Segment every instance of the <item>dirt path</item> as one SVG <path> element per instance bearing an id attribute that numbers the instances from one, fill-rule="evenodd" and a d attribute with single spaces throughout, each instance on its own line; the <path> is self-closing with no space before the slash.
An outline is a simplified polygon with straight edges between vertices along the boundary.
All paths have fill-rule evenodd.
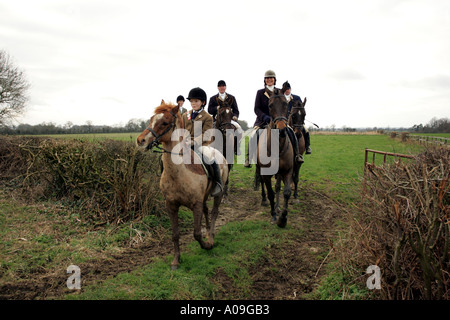
<path id="1" fill-rule="evenodd" d="M 301 199 L 309 199 L 301 205 L 305 208 L 303 214 L 289 214 L 288 219 L 288 225 L 301 231 L 282 247 L 269 249 L 264 261 L 250 272 L 253 282 L 253 294 L 248 299 L 302 299 L 317 286 L 327 261 L 323 259 L 330 251 L 330 239 L 334 237 L 333 222 L 339 214 L 339 209 L 333 201 L 323 194 L 318 193 L 307 187 L 303 187 L 300 195 Z M 106 259 L 91 261 L 79 264 L 82 273 L 82 286 L 87 284 L 98 283 L 124 272 L 128 272 L 151 263 L 155 258 L 172 254 L 171 234 L 161 234 L 159 238 L 146 241 L 136 247 L 129 248 L 119 254 L 112 255 Z M 44 272 L 31 274 L 28 280 L 7 284 L 0 287 L 0 299 L 59 299 L 69 292 L 66 286 L 68 274 L 59 270 L 58 272 Z M 223 225 L 232 221 L 253 220 L 264 220 L 269 221 L 269 209 L 260 205 L 260 191 L 246 190 L 230 187 L 229 201 L 220 207 L 220 215 L 217 222 L 218 230 Z M 234 289 L 232 280 L 219 270 L 214 281 L 220 282 L 221 291 L 216 298 L 226 298 Z M 181 237 L 181 250 L 188 243 L 195 241 L 191 232 L 185 232 Z"/>

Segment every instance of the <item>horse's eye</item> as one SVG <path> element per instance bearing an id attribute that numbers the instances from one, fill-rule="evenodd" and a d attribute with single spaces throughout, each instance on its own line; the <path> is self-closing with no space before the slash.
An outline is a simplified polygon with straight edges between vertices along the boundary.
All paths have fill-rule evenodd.
<path id="1" fill-rule="evenodd" d="M 163 126 L 167 126 L 169 124 L 167 122 L 163 122 L 162 124 Z"/>

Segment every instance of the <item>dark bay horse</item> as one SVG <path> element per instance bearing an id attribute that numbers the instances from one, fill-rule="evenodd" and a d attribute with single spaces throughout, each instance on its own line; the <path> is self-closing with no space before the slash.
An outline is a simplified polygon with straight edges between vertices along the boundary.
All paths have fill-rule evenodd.
<path id="1" fill-rule="evenodd" d="M 236 128 L 233 124 L 232 121 L 233 114 L 231 106 L 227 104 L 222 105 L 217 108 L 217 113 L 216 117 L 215 128 L 219 130 L 221 134 L 220 142 L 216 140 L 210 145 L 223 153 L 221 154 L 227 159 L 228 165 L 228 170 L 230 174 L 233 166 L 234 160 L 234 154 L 236 150 L 237 146 L 237 137 L 235 136 Z M 228 193 L 228 180 L 224 187 L 224 199 L 227 199 Z"/>
<path id="2" fill-rule="evenodd" d="M 278 227 L 285 227 L 287 222 L 288 203 L 291 193 L 291 184 L 294 165 L 294 150 L 286 131 L 287 130 L 288 120 L 286 116 L 288 113 L 288 103 L 283 95 L 274 95 L 269 98 L 269 109 L 271 121 L 267 127 L 262 131 L 257 144 L 257 152 L 256 173 L 261 179 L 262 198 L 265 199 L 265 194 L 264 187 L 266 187 L 271 208 L 272 222 L 277 222 Z M 280 216 L 277 221 L 277 211 L 280 210 L 279 203 L 279 195 L 281 188 L 281 180 L 283 180 L 284 188 L 283 192 L 284 200 L 284 207 Z M 272 183 L 271 181 L 274 174 L 276 178 L 275 193 L 276 191 L 276 206 L 275 203 L 275 194 L 272 188 Z M 268 155 L 265 159 L 263 155 Z M 274 138 L 278 135 L 278 139 Z"/>
<path id="3" fill-rule="evenodd" d="M 165 199 L 166 208 L 170 218 L 172 227 L 172 237 L 174 248 L 174 257 L 171 267 L 176 270 L 180 263 L 180 256 L 178 218 L 178 210 L 181 205 L 185 206 L 192 210 L 194 218 L 194 237 L 203 249 L 212 249 L 214 242 L 214 233 L 215 223 L 219 212 L 218 208 L 222 200 L 222 193 L 215 197 L 210 219 L 206 202 L 214 184 L 208 177 L 197 155 L 186 141 L 185 131 L 176 129 L 185 129 L 178 106 L 163 102 L 156 109 L 148 127 L 137 137 L 137 146 L 147 150 L 162 144 L 162 159 L 164 168 L 160 181 L 160 187 Z M 223 182 L 226 183 L 228 179 L 228 169 L 227 162 L 219 152 L 215 152 L 214 156 L 220 168 Z M 206 241 L 203 240 L 201 229 L 203 214 L 206 220 Z M 202 147 L 203 152 L 213 152 L 214 148 Z"/>
<path id="4" fill-rule="evenodd" d="M 288 122 L 289 126 L 293 129 L 298 141 L 299 149 L 299 153 L 303 155 L 305 151 L 304 123 L 306 113 L 304 108 L 307 100 L 306 97 L 302 103 L 300 100 L 294 100 L 292 106 L 291 110 L 289 114 Z M 294 163 L 293 177 L 294 189 L 294 199 L 298 202 L 298 189 L 299 173 L 302 163 Z"/>

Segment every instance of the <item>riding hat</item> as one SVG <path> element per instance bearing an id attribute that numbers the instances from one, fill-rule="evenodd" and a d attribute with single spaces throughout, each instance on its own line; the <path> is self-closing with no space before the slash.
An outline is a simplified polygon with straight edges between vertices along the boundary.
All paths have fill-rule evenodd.
<path id="1" fill-rule="evenodd" d="M 222 86 L 226 86 L 226 84 L 224 80 L 221 80 L 219 81 L 217 86 L 219 87 Z"/>
<path id="2" fill-rule="evenodd" d="M 281 90 L 283 94 L 289 89 L 291 89 L 291 87 L 288 81 L 287 81 L 283 83 L 282 88 Z"/>
<path id="3" fill-rule="evenodd" d="M 188 100 L 193 99 L 198 99 L 205 102 L 207 101 L 207 97 L 206 92 L 202 89 L 198 87 L 191 89 L 187 98 Z"/>
<path id="4" fill-rule="evenodd" d="M 177 102 L 181 100 L 181 101 L 185 101 L 184 97 L 181 95 L 180 94 L 177 98 L 176 102 L 177 100 Z"/>
<path id="5" fill-rule="evenodd" d="M 265 73 L 264 77 L 266 78 L 271 77 L 276 78 L 276 75 L 274 71 L 272 70 L 267 70 Z"/>

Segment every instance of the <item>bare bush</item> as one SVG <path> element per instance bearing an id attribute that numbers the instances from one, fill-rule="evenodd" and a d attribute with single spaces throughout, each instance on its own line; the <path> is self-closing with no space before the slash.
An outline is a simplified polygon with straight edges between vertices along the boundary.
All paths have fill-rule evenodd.
<path id="1" fill-rule="evenodd" d="M 17 140 L 3 138 L 5 147 L 0 150 L 0 167 L 5 169 L 0 176 L 13 182 L 15 186 L 32 198 L 61 199 L 75 205 L 79 208 L 86 219 L 105 222 L 120 222 L 148 214 L 158 213 L 162 207 L 162 199 L 159 188 L 159 178 L 157 174 L 159 167 L 159 162 L 156 156 L 150 153 L 145 154 L 128 142 L 109 140 L 94 142 L 78 140 L 46 139 L 34 139 L 24 138 Z"/>
<path id="2" fill-rule="evenodd" d="M 340 261 L 346 273 L 361 278 L 361 271 L 372 265 L 378 265 L 382 272 L 382 289 L 378 292 L 381 299 L 450 299 L 450 264 L 449 259 L 450 237 L 450 198 L 449 185 L 450 163 L 450 149 L 431 149 L 416 157 L 415 161 L 408 164 L 399 162 L 395 164 L 371 168 L 366 175 L 366 192 L 360 208 L 360 217 L 351 217 L 348 234 L 340 242 Z"/>

